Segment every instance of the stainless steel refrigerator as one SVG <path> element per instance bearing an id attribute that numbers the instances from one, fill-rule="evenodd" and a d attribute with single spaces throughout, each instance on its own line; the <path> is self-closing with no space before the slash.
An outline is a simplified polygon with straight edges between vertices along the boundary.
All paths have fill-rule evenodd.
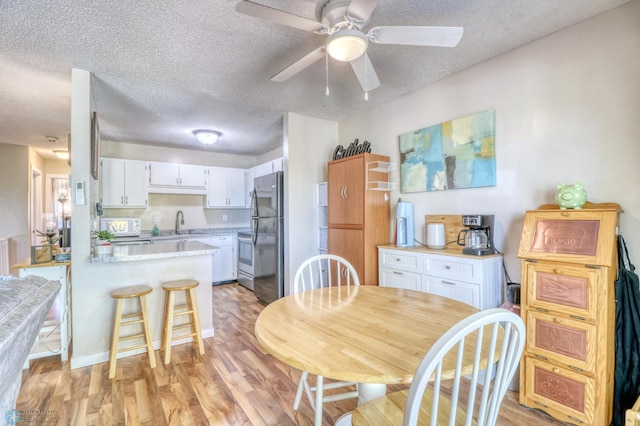
<path id="1" fill-rule="evenodd" d="M 283 172 L 277 172 L 272 174 L 258 177 L 254 179 L 254 188 L 251 205 L 251 224 L 253 247 L 254 273 L 254 294 L 261 301 L 268 304 L 282 297 L 284 292 L 283 274 L 284 264 L 283 258 L 284 254 L 283 213 Z"/>

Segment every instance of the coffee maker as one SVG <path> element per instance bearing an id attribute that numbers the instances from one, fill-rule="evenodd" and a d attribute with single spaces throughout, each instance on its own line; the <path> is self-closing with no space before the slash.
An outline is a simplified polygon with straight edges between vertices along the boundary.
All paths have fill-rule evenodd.
<path id="1" fill-rule="evenodd" d="M 464 246 L 462 253 L 464 254 L 481 256 L 495 254 L 492 231 L 494 224 L 494 215 L 462 215 L 462 224 L 469 229 L 464 229 L 459 232 L 457 242 L 459 246 Z"/>
<path id="2" fill-rule="evenodd" d="M 396 245 L 400 247 L 409 247 L 414 245 L 414 231 L 413 208 L 412 202 L 402 202 L 400 198 L 397 205 L 396 220 Z"/>

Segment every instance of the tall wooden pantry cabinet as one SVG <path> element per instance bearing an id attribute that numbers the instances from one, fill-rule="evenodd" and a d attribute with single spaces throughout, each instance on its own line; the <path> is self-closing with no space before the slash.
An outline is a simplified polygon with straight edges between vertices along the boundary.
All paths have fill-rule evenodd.
<path id="1" fill-rule="evenodd" d="M 389 193 L 370 183 L 388 181 L 388 172 L 384 172 L 384 167 L 377 167 L 382 164 L 389 164 L 389 157 L 366 153 L 329 162 L 328 167 L 328 253 L 341 256 L 349 261 L 356 269 L 361 285 L 377 285 L 378 277 L 378 262 L 377 245 L 390 243 L 390 210 Z"/>
<path id="2" fill-rule="evenodd" d="M 540 210 L 526 212 L 518 255 L 522 260 L 521 315 L 526 325 L 527 338 L 520 368 L 520 404 L 540 409 L 564 422 L 589 425 L 607 425 L 611 422 L 613 393 L 615 320 L 615 298 L 614 284 L 617 268 L 616 235 L 618 231 L 620 207 L 614 203 L 597 204 L 587 203 L 581 210 L 561 210 L 555 205 L 543 206 Z"/>

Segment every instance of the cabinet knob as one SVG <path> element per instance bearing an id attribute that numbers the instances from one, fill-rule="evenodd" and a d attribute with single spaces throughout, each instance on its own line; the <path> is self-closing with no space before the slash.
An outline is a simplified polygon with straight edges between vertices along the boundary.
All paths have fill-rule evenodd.
<path id="1" fill-rule="evenodd" d="M 557 374 L 560 373 L 560 369 L 556 367 L 555 366 L 552 370 L 553 372 Z"/>
<path id="2" fill-rule="evenodd" d="M 562 274 L 563 274 L 563 270 L 559 269 L 554 269 L 554 273 L 559 275 Z"/>
<path id="3" fill-rule="evenodd" d="M 561 323 L 561 319 L 559 318 L 554 318 L 553 321 L 558 324 Z"/>

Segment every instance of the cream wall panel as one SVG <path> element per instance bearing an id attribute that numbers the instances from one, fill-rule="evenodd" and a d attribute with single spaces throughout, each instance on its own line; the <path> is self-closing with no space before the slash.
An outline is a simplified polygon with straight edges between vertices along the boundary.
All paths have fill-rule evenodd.
<path id="1" fill-rule="evenodd" d="M 487 109 L 496 109 L 496 125 L 497 187 L 403 194 L 393 191 L 390 199 L 414 202 L 415 235 L 424 242 L 424 214 L 495 214 L 495 246 L 504 253 L 509 273 L 513 281 L 519 281 L 520 265 L 516 256 L 525 211 L 554 201 L 556 183 L 583 181 L 591 202 L 618 202 L 625 211 L 621 216 L 621 226 L 635 264 L 640 264 L 640 200 L 634 188 L 640 187 L 640 144 L 636 141 L 640 130 L 640 81 L 637 77 L 640 61 L 640 1 L 635 1 L 483 63 L 370 111 L 339 122 L 340 141 L 370 140 L 374 153 L 389 155 L 392 162 L 399 163 L 398 138 L 400 134 Z M 392 218 L 395 214 L 395 201 L 392 205 Z"/>

